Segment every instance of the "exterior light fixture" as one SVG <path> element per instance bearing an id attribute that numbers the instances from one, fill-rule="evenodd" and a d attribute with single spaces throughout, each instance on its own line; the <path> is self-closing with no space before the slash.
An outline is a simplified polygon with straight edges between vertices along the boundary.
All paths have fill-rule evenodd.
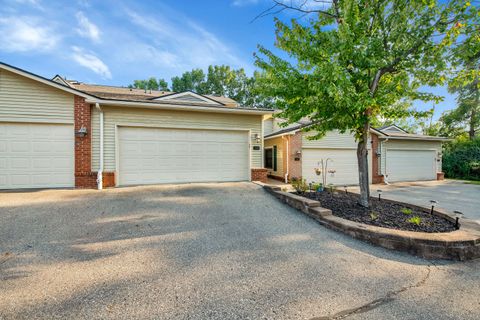
<path id="1" fill-rule="evenodd" d="M 378 200 L 381 201 L 381 196 L 383 191 L 380 189 L 377 190 L 378 196 Z"/>
<path id="2" fill-rule="evenodd" d="M 344 189 L 346 194 L 348 194 L 347 185 L 344 185 Z"/>
<path id="3" fill-rule="evenodd" d="M 454 211 L 455 217 L 456 218 L 455 225 L 456 230 L 460 229 L 459 218 L 463 216 L 463 213 L 459 211 Z"/>
<path id="4" fill-rule="evenodd" d="M 256 143 L 260 143 L 261 142 L 260 135 L 257 133 L 252 135 L 252 140 L 255 140 Z"/>
<path id="5" fill-rule="evenodd" d="M 75 132 L 75 136 L 80 137 L 85 137 L 87 134 L 87 128 L 85 126 L 81 126 L 81 128 L 77 131 Z"/>
<path id="6" fill-rule="evenodd" d="M 438 202 L 435 200 L 430 200 L 431 206 L 431 214 L 433 214 L 434 208 L 436 204 L 437 206 Z"/>

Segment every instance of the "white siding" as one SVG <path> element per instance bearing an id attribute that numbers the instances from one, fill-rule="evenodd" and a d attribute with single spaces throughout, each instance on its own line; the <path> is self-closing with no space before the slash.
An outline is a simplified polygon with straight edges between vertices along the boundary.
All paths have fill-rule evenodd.
<path id="1" fill-rule="evenodd" d="M 442 165 L 441 156 L 439 159 L 438 155 L 442 150 L 442 143 L 438 141 L 423 141 L 401 140 L 390 140 L 386 142 L 382 142 L 380 139 L 379 144 L 381 154 L 380 165 L 380 173 L 385 175 L 386 157 L 387 152 L 388 154 L 388 149 L 411 150 L 432 150 L 436 151 L 435 157 L 436 165 L 437 172 L 442 172 Z"/>
<path id="2" fill-rule="evenodd" d="M 47 85 L 21 76 L 5 70 L 0 70 L 0 121 L 13 122 L 31 122 L 54 123 L 66 123 L 70 124 L 74 122 L 74 95 L 51 87 Z"/>
<path id="3" fill-rule="evenodd" d="M 264 123 L 264 135 L 267 135 L 273 132 L 273 118 L 269 118 L 269 119 L 264 120 L 263 125 Z"/>
<path id="4" fill-rule="evenodd" d="M 316 135 L 314 132 L 305 132 L 302 137 L 302 144 L 303 148 L 324 148 L 347 149 L 357 149 L 357 142 L 352 134 L 344 133 L 334 130 L 335 131 L 328 132 L 325 136 L 320 139 L 316 140 L 309 140 L 307 137 Z M 370 148 L 372 144 L 368 143 L 368 148 Z"/>
<path id="5" fill-rule="evenodd" d="M 116 157 L 115 126 L 119 125 L 142 126 L 151 127 L 166 128 L 170 127 L 175 128 L 200 129 L 238 129 L 251 130 L 252 134 L 262 135 L 262 115 L 246 115 L 196 112 L 146 109 L 118 107 L 112 107 L 103 107 L 104 113 L 104 149 L 105 171 L 116 171 Z M 99 165 L 99 112 L 94 108 L 92 116 L 92 170 L 96 170 Z M 254 150 L 250 145 L 251 155 L 251 168 L 262 167 L 262 153 L 261 142 L 257 144 L 256 142 L 250 139 L 250 143 L 259 146 L 259 150 Z"/>

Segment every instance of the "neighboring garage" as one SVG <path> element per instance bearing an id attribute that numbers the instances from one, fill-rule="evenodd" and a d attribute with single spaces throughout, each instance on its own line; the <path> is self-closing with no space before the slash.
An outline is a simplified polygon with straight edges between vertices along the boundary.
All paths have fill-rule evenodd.
<path id="1" fill-rule="evenodd" d="M 200 95 L 193 92 L 174 93 L 170 92 L 86 84 L 56 76 L 51 80 L 0 62 L 0 189 L 79 187 L 88 188 L 165 183 L 247 181 L 253 178 L 266 180 L 266 170 L 263 169 L 262 126 L 263 116 L 270 114 L 271 110 L 244 107 L 232 100 L 224 97 Z"/>
<path id="2" fill-rule="evenodd" d="M 388 127 L 372 130 L 372 135 L 377 139 L 375 151 L 373 156 L 376 157 L 379 164 L 374 175 L 377 174 L 381 181 L 391 182 L 433 180 L 442 177 L 442 142 L 449 140 L 438 136 L 437 137 L 414 134 L 409 134 L 402 129 L 396 126 L 388 126 Z"/>
<path id="3" fill-rule="evenodd" d="M 270 177 L 284 181 L 294 178 L 301 178 L 309 182 L 322 182 L 325 174 L 328 184 L 333 184 L 338 186 L 358 184 L 357 144 L 352 134 L 332 130 L 319 139 L 309 139 L 317 133 L 306 130 L 311 123 L 304 120 L 286 127 L 282 124 L 282 120 L 275 118 L 267 118 L 263 127 L 268 130 L 265 135 L 265 161 Z M 442 179 L 442 142 L 449 140 L 442 137 L 436 137 L 409 133 L 394 125 L 372 129 L 368 145 L 369 151 L 369 178 L 372 183 L 429 180 Z M 326 163 L 328 158 L 328 165 L 325 172 L 320 175 L 316 175 L 315 168 L 322 169 L 321 162 Z M 268 152 L 269 148 L 278 152 Z"/>
<path id="4" fill-rule="evenodd" d="M 119 136 L 119 185 L 126 185 L 189 182 L 227 181 L 236 181 L 249 180 L 248 131 L 202 130 L 126 127 L 118 128 Z"/>

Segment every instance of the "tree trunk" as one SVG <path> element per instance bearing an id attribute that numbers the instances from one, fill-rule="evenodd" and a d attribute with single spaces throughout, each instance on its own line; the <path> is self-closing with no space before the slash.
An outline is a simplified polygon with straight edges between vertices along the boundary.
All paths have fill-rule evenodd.
<path id="1" fill-rule="evenodd" d="M 368 156 L 368 136 L 370 127 L 369 123 L 366 123 L 363 128 L 361 137 L 358 143 L 357 148 L 357 156 L 359 176 L 360 196 L 359 204 L 364 207 L 369 207 L 369 200 L 370 196 L 369 181 Z"/>
<path id="2" fill-rule="evenodd" d="M 469 139 L 472 140 L 475 138 L 475 120 L 476 114 L 474 108 L 471 113 L 471 115 L 469 127 Z"/>

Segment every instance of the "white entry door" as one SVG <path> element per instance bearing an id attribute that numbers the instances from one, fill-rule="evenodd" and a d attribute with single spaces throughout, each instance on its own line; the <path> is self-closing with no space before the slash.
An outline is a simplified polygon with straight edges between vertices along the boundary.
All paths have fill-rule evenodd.
<path id="1" fill-rule="evenodd" d="M 130 185 L 168 183 L 236 181 L 249 180 L 250 161 L 248 133 L 244 131 L 203 130 L 159 128 L 120 127 L 118 131 L 119 143 L 119 185 Z"/>
<path id="2" fill-rule="evenodd" d="M 74 187 L 74 130 L 72 125 L 44 124 L 9 123 L 0 123 L 0 189 L 37 188 Z"/>
<path id="3" fill-rule="evenodd" d="M 436 152 L 433 150 L 403 150 L 387 149 L 386 160 L 386 174 L 387 172 L 389 182 L 403 181 L 436 180 L 436 161 L 435 156 Z"/>
<path id="4" fill-rule="evenodd" d="M 317 176 L 315 172 L 315 168 L 321 168 L 319 163 L 323 158 L 325 162 L 327 158 L 332 159 L 328 161 L 327 170 L 334 170 L 334 173 L 326 173 L 327 177 L 327 184 L 332 184 L 337 186 L 350 185 L 358 185 L 359 181 L 358 176 L 358 166 L 356 154 L 356 150 L 352 149 L 339 149 L 317 148 L 304 148 L 302 152 L 302 176 L 308 183 L 313 182 L 322 183 L 322 176 Z M 369 174 L 369 178 L 371 182 L 372 171 L 370 169 Z M 371 166 L 371 158 L 369 155 L 369 169 Z"/>

